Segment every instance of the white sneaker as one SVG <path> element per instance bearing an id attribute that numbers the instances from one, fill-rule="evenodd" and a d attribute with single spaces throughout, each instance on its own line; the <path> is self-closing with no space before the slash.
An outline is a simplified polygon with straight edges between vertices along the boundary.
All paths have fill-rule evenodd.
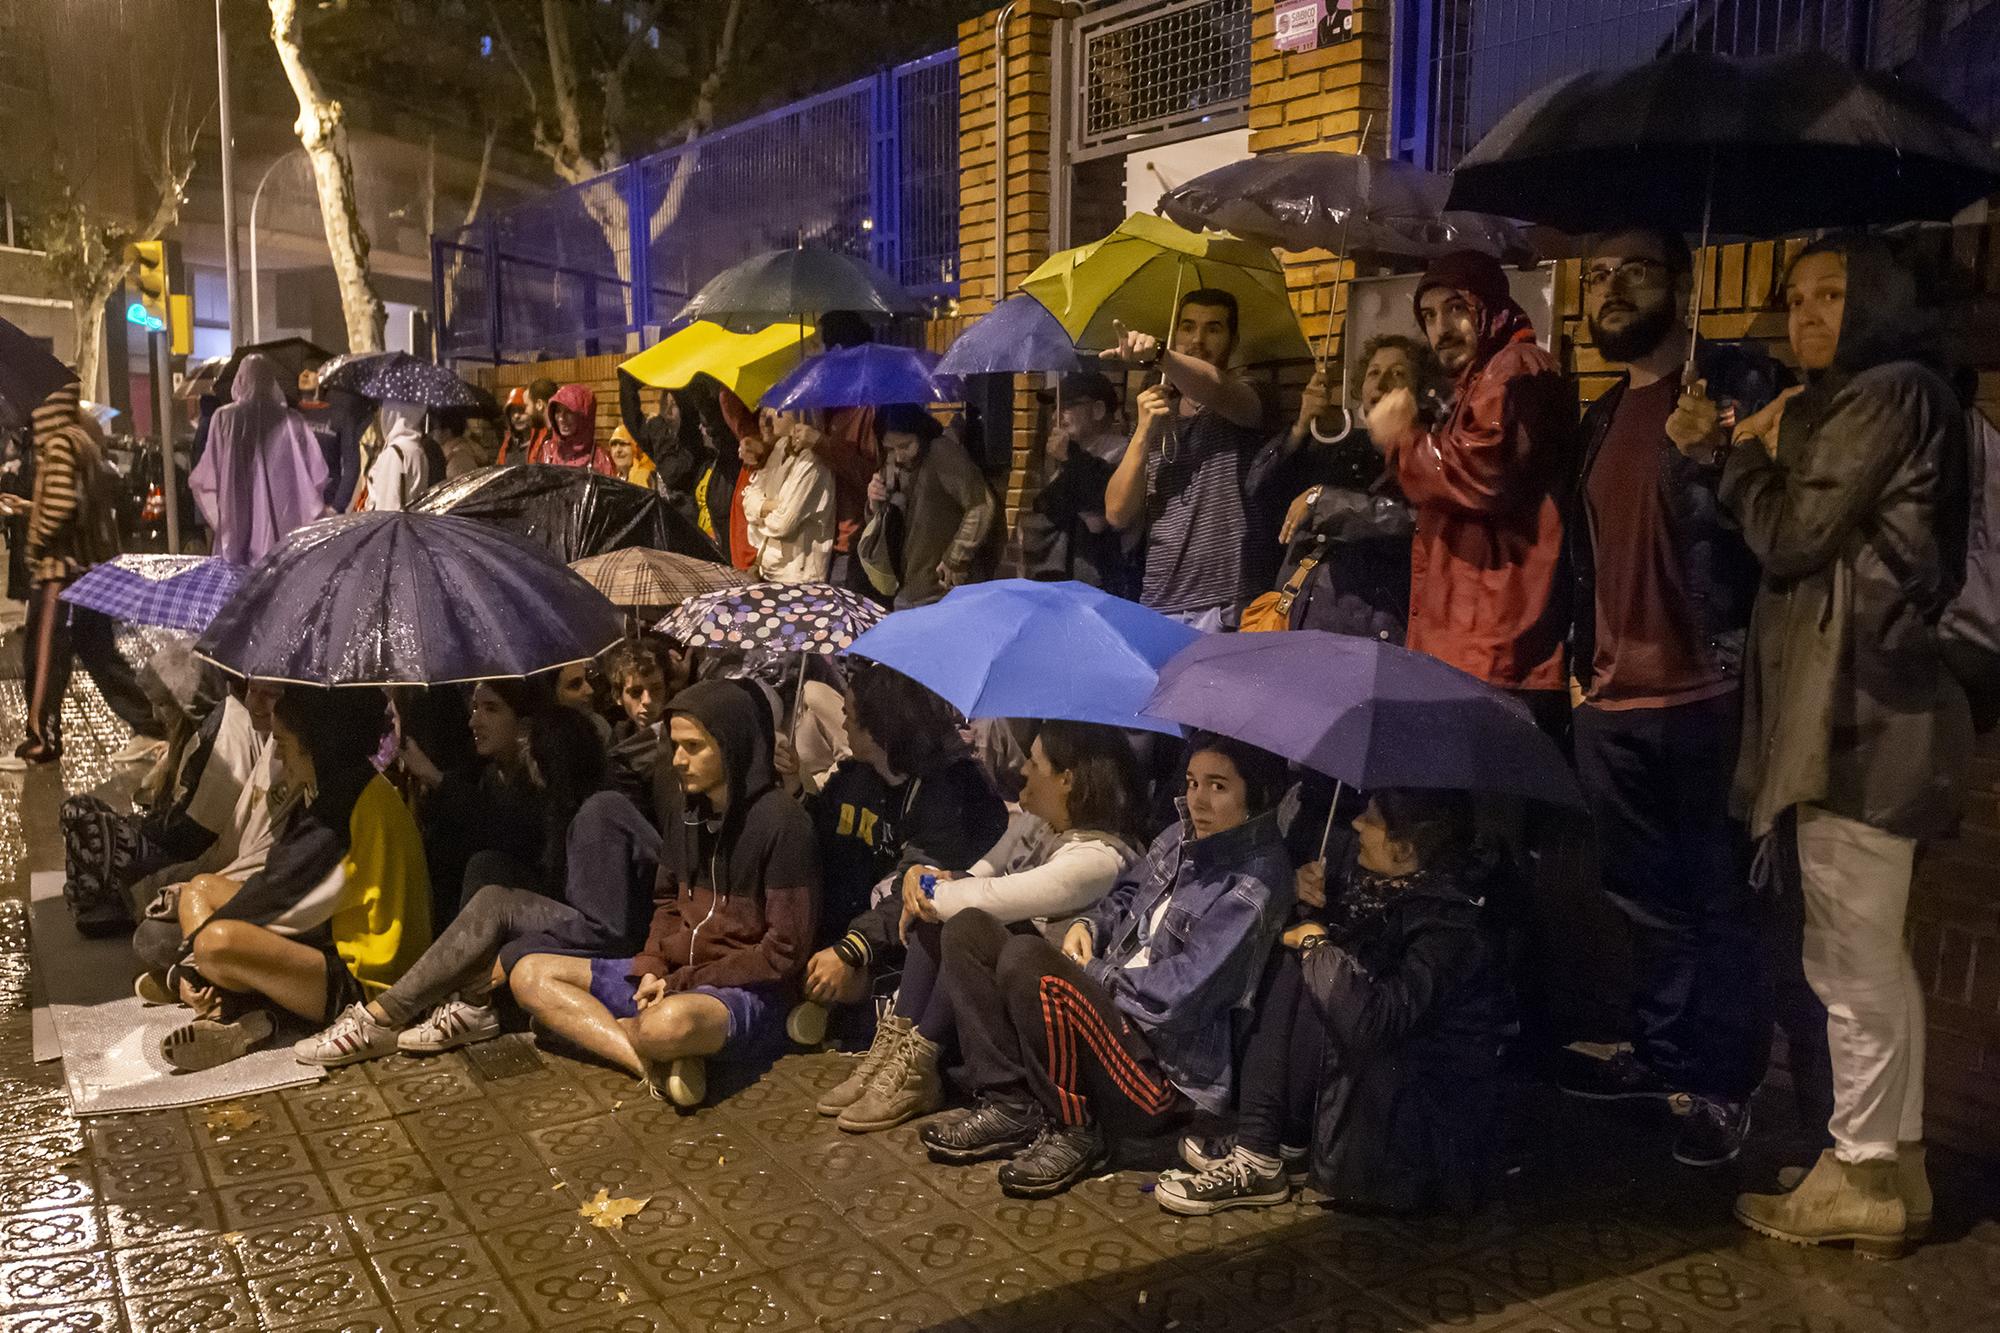
<path id="1" fill-rule="evenodd" d="M 454 995 L 436 1007 L 418 1023 L 396 1035 L 396 1048 L 407 1054 L 436 1054 L 497 1037 L 500 1033 L 500 1024 L 496 1011 L 489 1006 L 475 1004 Z"/>
<path id="2" fill-rule="evenodd" d="M 330 1027 L 318 1034 L 298 1041 L 293 1048 L 297 1058 L 302 1062 L 330 1068 L 397 1053 L 399 1032 L 395 1029 L 375 1022 L 362 1004 L 357 1003 L 342 1012 Z"/>
<path id="3" fill-rule="evenodd" d="M 165 751 L 167 744 L 163 741 L 136 735 L 125 747 L 110 757 L 110 762 L 122 764 L 156 761 Z"/>

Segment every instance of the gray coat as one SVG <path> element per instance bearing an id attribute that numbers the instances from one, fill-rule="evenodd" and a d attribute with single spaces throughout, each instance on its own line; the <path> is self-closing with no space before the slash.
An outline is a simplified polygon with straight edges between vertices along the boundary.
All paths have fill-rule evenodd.
<path id="1" fill-rule="evenodd" d="M 1935 621 L 1961 579 L 1965 434 L 1961 410 L 1945 380 L 1912 361 L 1893 361 L 1860 371 L 1831 394 L 1808 437 L 1773 460 L 1754 442 L 1734 449 L 1719 489 L 1765 572 L 1753 610 L 1744 686 L 1744 737 L 1733 802 L 1760 838 L 1786 808 L 1805 802 L 1904 837 L 1947 836 L 1954 828 L 1973 735 L 1965 692 L 1943 664 Z"/>

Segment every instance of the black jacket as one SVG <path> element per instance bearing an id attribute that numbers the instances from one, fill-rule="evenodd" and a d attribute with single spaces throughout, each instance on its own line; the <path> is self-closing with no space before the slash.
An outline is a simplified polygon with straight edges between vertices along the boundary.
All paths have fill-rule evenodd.
<path id="1" fill-rule="evenodd" d="M 1718 493 L 1722 472 L 1721 457 L 1708 466 L 1688 458 L 1664 435 L 1660 444 L 1666 455 L 1662 500 L 1683 568 L 1684 582 L 1701 622 L 1706 647 L 1721 670 L 1732 677 L 1740 673 L 1751 609 L 1756 593 L 1760 569 Z M 1575 584 L 1570 660 L 1575 678 L 1587 688 L 1591 684 L 1595 644 L 1595 565 L 1592 533 L 1585 500 L 1588 481 L 1628 382 L 1622 377 L 1586 409 L 1582 421 L 1584 448 L 1581 468 L 1569 495 L 1564 527 Z M 1757 349 L 1730 344 L 1703 342 L 1697 349 L 1696 371 L 1715 401 L 1735 403 L 1739 420 L 1763 408 L 1790 379 L 1783 367 Z"/>
<path id="2" fill-rule="evenodd" d="M 1503 1047 L 1515 1024 L 1515 1008 L 1496 944 L 1481 921 L 1482 905 L 1445 875 L 1423 875 L 1393 894 L 1382 914 L 1363 916 L 1352 935 L 1310 950 L 1301 957 L 1305 989 L 1327 1028 L 1329 1066 L 1322 1079 L 1313 1128 L 1312 1169 L 1316 1186 L 1343 1204 L 1394 1210 L 1475 1207 L 1488 1181 L 1493 1152 L 1500 1140 L 1499 1112 Z"/>

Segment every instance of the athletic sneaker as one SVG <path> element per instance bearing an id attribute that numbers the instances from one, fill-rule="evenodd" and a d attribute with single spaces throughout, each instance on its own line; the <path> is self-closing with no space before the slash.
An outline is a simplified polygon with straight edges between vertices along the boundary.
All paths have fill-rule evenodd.
<path id="1" fill-rule="evenodd" d="M 394 1054 L 399 1050 L 399 1034 L 397 1029 L 376 1022 L 368 1013 L 364 1004 L 355 1003 L 342 1012 L 330 1026 L 318 1034 L 298 1041 L 294 1046 L 295 1055 L 301 1062 L 330 1068 Z"/>
<path id="2" fill-rule="evenodd" d="M 1036 1140 L 1000 1168 L 996 1176 L 1004 1195 L 1023 1198 L 1044 1198 L 1060 1193 L 1104 1167 L 1108 1156 L 1105 1138 L 1096 1124 L 1070 1126 L 1046 1122 Z"/>
<path id="3" fill-rule="evenodd" d="M 984 1098 L 973 1107 L 936 1118 L 923 1128 L 919 1136 L 932 1161 L 954 1165 L 965 1165 L 1011 1155 L 1029 1147 L 1043 1127 L 1044 1117 L 1039 1104 L 1012 1105 Z"/>
<path id="4" fill-rule="evenodd" d="M 491 1006 L 475 1004 L 455 995 L 437 1006 L 415 1025 L 398 1033 L 395 1040 L 397 1049 L 411 1055 L 434 1054 L 493 1039 L 501 1033 L 498 1014 Z"/>
<path id="5" fill-rule="evenodd" d="M 1610 1101 L 1638 1099 L 1667 1100 L 1678 1091 L 1630 1051 L 1621 1049 L 1603 1060 L 1572 1051 L 1564 1053 L 1563 1066 L 1555 1081 L 1564 1093 L 1589 1100 Z"/>
<path id="6" fill-rule="evenodd" d="M 1188 1170 L 1174 1168 L 1160 1173 L 1160 1179 L 1187 1179 L 1216 1168 L 1229 1158 L 1236 1146 L 1235 1136 L 1223 1135 L 1207 1137 L 1188 1135 L 1179 1140 L 1179 1154 Z M 1278 1149 L 1286 1180 L 1294 1188 L 1302 1188 L 1310 1182 L 1310 1150 L 1306 1147 L 1283 1145 Z"/>
<path id="7" fill-rule="evenodd" d="M 1690 1167 L 1703 1168 L 1723 1165 L 1737 1159 L 1751 1123 L 1751 1109 L 1748 1101 L 1734 1101 L 1698 1095 L 1673 1100 L 1680 1126 L 1672 1154 L 1675 1160 Z"/>
<path id="8" fill-rule="evenodd" d="M 1292 1189 L 1282 1162 L 1270 1167 L 1254 1160 L 1248 1152 L 1238 1148 L 1211 1169 L 1192 1175 L 1162 1175 L 1155 1184 L 1154 1197 L 1166 1211 L 1182 1215 L 1203 1216 L 1234 1207 L 1265 1207 L 1287 1202 Z"/>
<path id="9" fill-rule="evenodd" d="M 252 1009 L 234 1022 L 204 1018 L 192 1020 L 162 1037 L 161 1055 L 166 1062 L 182 1072 L 194 1072 L 215 1067 L 242 1056 L 269 1037 L 274 1029 L 272 1015 L 261 1009 Z"/>

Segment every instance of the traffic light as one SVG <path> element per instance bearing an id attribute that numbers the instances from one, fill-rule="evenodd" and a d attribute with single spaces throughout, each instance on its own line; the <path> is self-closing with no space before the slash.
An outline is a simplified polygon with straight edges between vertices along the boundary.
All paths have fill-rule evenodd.
<path id="1" fill-rule="evenodd" d="M 156 239 L 136 242 L 127 247 L 126 257 L 133 267 L 133 279 L 138 289 L 139 299 L 151 327 L 165 329 L 170 313 L 170 294 L 165 241 Z"/>

